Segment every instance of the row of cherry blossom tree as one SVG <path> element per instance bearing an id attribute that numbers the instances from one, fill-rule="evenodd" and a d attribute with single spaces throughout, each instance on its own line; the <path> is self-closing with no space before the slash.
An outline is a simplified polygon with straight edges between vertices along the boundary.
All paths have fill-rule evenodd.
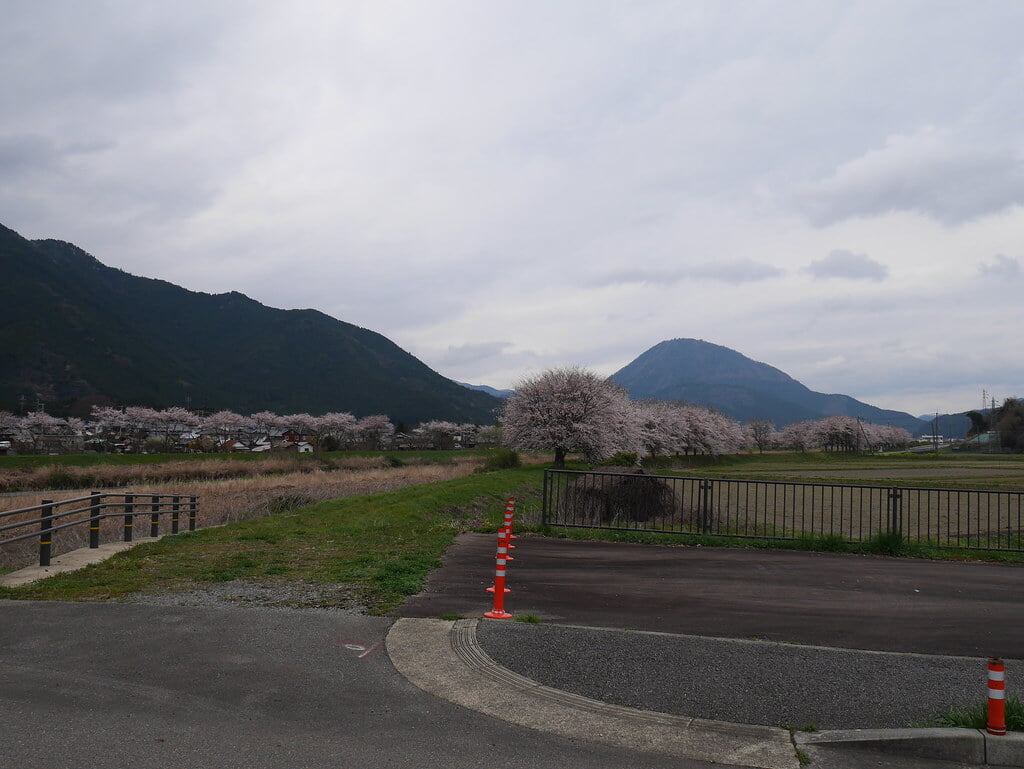
<path id="1" fill-rule="evenodd" d="M 658 456 L 693 453 L 718 455 L 739 452 L 751 447 L 838 451 L 887 450 L 906 446 L 912 439 L 907 430 L 863 422 L 850 417 L 835 416 L 789 424 L 781 433 L 765 420 L 753 420 L 745 426 L 715 410 L 695 405 L 657 401 L 631 401 L 621 388 L 594 373 L 579 368 L 554 369 L 520 383 L 504 408 L 499 428 L 437 420 L 424 423 L 402 437 L 400 447 L 445 449 L 477 443 L 499 443 L 527 450 L 555 451 L 555 466 L 562 466 L 567 453 L 580 453 L 592 459 L 603 459 L 619 451 Z M 94 407 L 90 423 L 74 418 L 60 419 L 39 411 L 20 417 L 0 411 L 0 438 L 13 436 L 23 450 L 38 452 L 53 447 L 53 441 L 85 437 L 108 446 L 129 444 L 154 450 L 176 451 L 187 445 L 211 450 L 233 440 L 247 448 L 269 447 L 288 433 L 319 447 L 382 450 L 396 445 L 395 427 L 384 414 L 357 418 L 348 412 L 279 415 L 265 410 L 248 416 L 225 410 L 202 416 L 179 407 L 158 410 L 137 406 L 122 408 Z"/>
<path id="2" fill-rule="evenodd" d="M 201 436 L 220 443 L 235 441 L 249 447 L 292 433 L 318 445 L 328 441 L 341 446 L 367 444 L 369 448 L 382 449 L 390 445 L 395 428 L 385 415 L 375 415 L 358 419 L 348 412 L 336 412 L 315 416 L 305 413 L 281 415 L 265 411 L 246 416 L 227 410 L 218 411 L 208 415 L 199 415 L 179 407 L 157 410 L 136 406 L 119 409 L 109 406 L 93 408 L 91 426 L 95 432 L 116 437 L 144 434 L 161 437 L 169 447 L 180 443 L 184 435 Z"/>
<path id="3" fill-rule="evenodd" d="M 815 450 L 857 452 L 867 450 L 892 450 L 906 446 L 912 439 L 910 433 L 904 429 L 887 425 L 879 425 L 839 415 L 815 420 L 807 420 L 787 425 L 777 437 L 777 445 L 800 450 Z"/>
<path id="4" fill-rule="evenodd" d="M 173 451 L 187 446 L 212 450 L 234 440 L 249 449 L 282 443 L 286 434 L 319 447 L 383 450 L 395 445 L 395 427 L 385 415 L 372 415 L 358 419 L 348 412 L 337 412 L 316 416 L 305 413 L 281 415 L 266 411 L 246 416 L 226 410 L 202 416 L 180 407 L 157 410 L 136 405 L 120 409 L 109 406 L 93 407 L 92 418 L 88 422 L 73 417 L 62 419 L 38 410 L 20 418 L 8 412 L 0 412 L 0 437 L 15 441 L 21 450 L 32 452 L 80 446 L 88 439 L 92 445 L 118 446 Z M 415 448 L 452 448 L 478 439 L 495 440 L 486 427 L 436 420 L 421 424 L 402 438 L 404 446 Z"/>
<path id="5" fill-rule="evenodd" d="M 581 368 L 553 369 L 519 383 L 505 407 L 502 419 L 503 439 L 508 445 L 529 450 L 555 451 L 555 466 L 563 466 L 567 453 L 580 453 L 591 459 L 603 459 L 619 451 L 653 456 L 691 453 L 722 454 L 739 452 L 752 446 L 853 451 L 868 449 L 891 449 L 906 445 L 913 439 L 907 430 L 861 422 L 849 417 L 831 417 L 794 424 L 779 433 L 769 421 L 755 420 L 745 426 L 713 409 L 693 405 L 655 401 L 631 401 L 623 389 L 604 378 Z"/>

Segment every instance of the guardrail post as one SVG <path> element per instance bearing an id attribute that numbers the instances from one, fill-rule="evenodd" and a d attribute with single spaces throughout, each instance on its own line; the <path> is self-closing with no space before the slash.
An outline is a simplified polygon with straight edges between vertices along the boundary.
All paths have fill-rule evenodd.
<path id="1" fill-rule="evenodd" d="M 42 505 L 40 521 L 39 564 L 42 568 L 50 566 L 51 560 L 52 534 L 52 527 L 53 523 L 52 518 L 54 504 L 52 500 L 42 500 Z"/>
<path id="2" fill-rule="evenodd" d="M 171 526 L 171 533 L 175 534 L 179 533 L 180 497 L 177 494 L 172 497 Z"/>
<path id="3" fill-rule="evenodd" d="M 125 499 L 124 508 L 124 519 L 123 540 L 126 542 L 133 542 L 133 536 L 134 502 L 134 495 L 130 494 L 126 494 L 124 498 Z"/>
<path id="4" fill-rule="evenodd" d="M 94 549 L 99 548 L 99 542 L 101 513 L 100 500 L 101 494 L 98 492 L 90 492 L 89 517 L 89 548 Z"/>
<path id="5" fill-rule="evenodd" d="M 155 538 L 159 536 L 159 523 L 160 497 L 157 495 L 151 495 L 151 510 L 150 533 L 150 537 Z"/>
<path id="6" fill-rule="evenodd" d="M 195 531 L 197 523 L 197 498 L 195 495 L 191 495 L 189 505 L 189 531 Z"/>

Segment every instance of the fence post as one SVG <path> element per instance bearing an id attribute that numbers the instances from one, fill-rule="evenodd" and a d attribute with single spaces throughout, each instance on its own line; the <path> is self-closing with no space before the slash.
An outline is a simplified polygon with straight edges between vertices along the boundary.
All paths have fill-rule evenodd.
<path id="1" fill-rule="evenodd" d="M 189 505 L 189 531 L 195 531 L 197 523 L 197 495 L 191 495 Z"/>
<path id="2" fill-rule="evenodd" d="M 180 498 L 177 494 L 172 497 L 171 527 L 172 525 L 171 533 L 175 534 L 179 533 L 179 519 L 180 511 L 179 502 Z"/>
<path id="3" fill-rule="evenodd" d="M 150 533 L 150 538 L 155 538 L 159 536 L 159 523 L 160 497 L 157 495 L 151 495 L 151 510 Z"/>
<path id="4" fill-rule="evenodd" d="M 98 492 L 90 492 L 90 503 L 89 508 L 90 512 L 89 519 L 90 523 L 89 528 L 89 548 L 94 549 L 99 547 L 100 524 L 101 516 L 100 500 L 101 494 Z"/>
<path id="5" fill-rule="evenodd" d="M 707 480 L 699 480 L 700 509 L 699 514 L 699 531 L 702 535 L 710 533 L 711 501 L 711 482 Z"/>
<path id="6" fill-rule="evenodd" d="M 124 507 L 124 521 L 123 538 L 125 542 L 132 542 L 133 538 L 133 531 L 134 495 L 126 493 Z"/>
<path id="7" fill-rule="evenodd" d="M 902 535 L 902 496 L 900 488 L 891 488 L 888 493 L 889 503 L 888 516 L 889 514 L 889 533 L 896 534 Z"/>
<path id="8" fill-rule="evenodd" d="M 548 523 L 549 487 L 549 470 L 545 470 L 543 477 L 542 512 L 541 525 L 546 527 Z"/>
<path id="9" fill-rule="evenodd" d="M 42 506 L 40 520 L 39 565 L 42 567 L 50 567 L 51 559 L 52 535 L 52 527 L 53 523 L 52 518 L 54 504 L 52 500 L 42 500 Z"/>

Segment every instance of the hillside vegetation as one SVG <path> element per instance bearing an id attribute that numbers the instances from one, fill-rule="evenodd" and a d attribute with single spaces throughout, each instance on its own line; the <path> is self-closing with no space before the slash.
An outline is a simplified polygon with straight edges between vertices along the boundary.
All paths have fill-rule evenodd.
<path id="1" fill-rule="evenodd" d="M 499 400 L 483 392 L 470 390 L 446 379 L 382 335 L 311 310 L 281 310 L 267 307 L 237 292 L 214 295 L 190 291 L 163 281 L 138 277 L 106 266 L 74 245 L 55 240 L 29 241 L 0 225 L 0 304 L 6 313 L 0 332 L 0 410 L 19 412 L 23 395 L 33 407 L 38 394 L 50 412 L 87 416 L 92 405 L 109 402 L 163 407 L 190 403 L 195 409 L 228 409 L 248 413 L 271 409 L 280 413 L 346 411 L 361 416 L 386 413 L 395 423 L 442 419 L 489 424 Z"/>

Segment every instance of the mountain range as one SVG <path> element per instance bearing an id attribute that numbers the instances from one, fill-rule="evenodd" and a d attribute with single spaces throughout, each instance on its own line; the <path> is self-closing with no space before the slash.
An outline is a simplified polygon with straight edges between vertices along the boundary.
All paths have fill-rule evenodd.
<path id="1" fill-rule="evenodd" d="M 932 425 L 908 413 L 878 408 L 841 394 L 824 394 L 815 392 L 775 367 L 751 359 L 730 348 L 695 339 L 674 339 L 658 343 L 610 377 L 636 399 L 648 398 L 669 401 L 682 401 L 712 407 L 741 422 L 757 418 L 766 419 L 780 427 L 794 422 L 836 415 L 858 417 L 875 424 L 888 424 L 906 429 L 914 436 L 932 432 Z"/>
<path id="2" fill-rule="evenodd" d="M 229 409 L 246 414 L 267 409 L 278 413 L 347 411 L 359 416 L 381 413 L 400 423 L 436 419 L 491 424 L 500 400 L 484 392 L 469 390 L 437 373 L 381 334 L 335 319 L 315 310 L 283 310 L 267 307 L 237 292 L 213 295 L 190 291 L 164 281 L 138 277 L 105 265 L 72 244 L 55 240 L 28 240 L 0 224 L 0 302 L 4 315 L 0 331 L 0 409 L 18 412 L 41 401 L 51 413 L 86 416 L 93 404 L 131 404 L 165 407 L 173 405 L 212 410 Z"/>
<path id="3" fill-rule="evenodd" d="M 198 410 L 273 411 L 277 413 L 347 411 L 359 416 L 383 412 L 396 422 L 414 423 L 435 419 L 490 424 L 510 391 L 455 382 L 442 376 L 382 335 L 333 318 L 315 310 L 282 310 L 269 307 L 239 293 L 205 294 L 108 267 L 76 246 L 59 240 L 28 240 L 0 224 L 0 306 L 5 314 L 0 329 L 0 409 L 18 412 L 42 402 L 51 413 L 86 416 L 94 404 L 185 406 Z M 655 345 L 610 377 L 636 399 L 676 400 L 713 407 L 742 422 L 761 417 L 779 425 L 831 415 L 846 415 L 905 428 L 915 435 L 931 434 L 934 421 L 872 406 L 845 395 L 816 393 L 775 367 L 752 360 L 732 349 L 696 339 L 672 339 Z M 961 414 L 939 416 L 939 433 L 962 438 L 971 420 Z"/>

